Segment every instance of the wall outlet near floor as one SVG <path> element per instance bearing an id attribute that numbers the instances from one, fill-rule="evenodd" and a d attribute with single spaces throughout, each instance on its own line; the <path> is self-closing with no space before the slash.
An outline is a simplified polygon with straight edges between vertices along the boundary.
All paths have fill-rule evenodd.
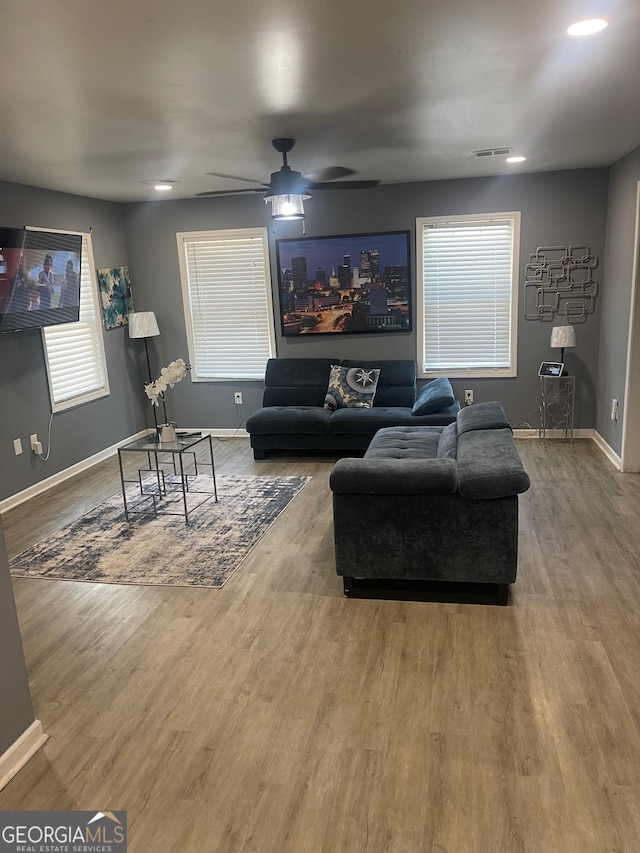
<path id="1" fill-rule="evenodd" d="M 16 438 L 13 442 L 14 451 L 16 456 L 22 454 L 23 450 L 22 445 L 20 438 Z"/>
<path id="2" fill-rule="evenodd" d="M 243 402 L 243 397 L 242 392 L 235 392 L 234 395 L 234 401 L 236 405 L 241 405 Z"/>
<path id="3" fill-rule="evenodd" d="M 30 437 L 30 442 L 31 450 L 36 453 L 41 451 L 36 450 L 36 446 L 39 444 L 37 434 L 31 434 Z"/>
<path id="4" fill-rule="evenodd" d="M 611 414 L 610 416 L 612 421 L 618 421 L 618 413 L 619 407 L 618 400 L 614 398 L 612 401 Z"/>
<path id="5" fill-rule="evenodd" d="M 473 390 L 468 389 L 470 390 L 465 390 L 464 394 L 464 398 L 465 406 L 467 406 L 473 404 L 473 400 L 474 394 Z"/>

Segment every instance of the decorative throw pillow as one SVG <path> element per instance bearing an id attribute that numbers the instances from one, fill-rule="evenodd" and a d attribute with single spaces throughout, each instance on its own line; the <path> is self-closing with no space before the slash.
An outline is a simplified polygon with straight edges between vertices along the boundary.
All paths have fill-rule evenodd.
<path id="1" fill-rule="evenodd" d="M 325 399 L 324 407 L 332 411 L 342 408 L 371 408 L 374 398 L 380 373 L 380 369 L 367 369 L 356 367 L 343 367 L 339 365 L 332 365 L 330 374 L 329 383 Z"/>
<path id="2" fill-rule="evenodd" d="M 422 387 L 419 392 L 414 403 L 412 410 L 412 415 L 425 415 L 436 412 L 453 405 L 455 399 L 452 387 L 448 378 L 444 377 L 440 377 L 433 380 Z"/>

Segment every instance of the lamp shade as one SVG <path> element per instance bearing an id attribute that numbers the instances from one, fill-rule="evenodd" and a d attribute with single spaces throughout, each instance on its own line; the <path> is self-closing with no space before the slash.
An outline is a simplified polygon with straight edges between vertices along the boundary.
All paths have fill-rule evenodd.
<path id="1" fill-rule="evenodd" d="M 576 346 L 575 328 L 570 325 L 562 326 L 553 327 L 552 331 L 550 344 L 551 348 L 570 348 Z"/>
<path id="2" fill-rule="evenodd" d="M 158 336 L 160 332 L 155 315 L 153 311 L 147 312 L 136 312 L 128 314 L 129 338 L 142 338 Z"/>

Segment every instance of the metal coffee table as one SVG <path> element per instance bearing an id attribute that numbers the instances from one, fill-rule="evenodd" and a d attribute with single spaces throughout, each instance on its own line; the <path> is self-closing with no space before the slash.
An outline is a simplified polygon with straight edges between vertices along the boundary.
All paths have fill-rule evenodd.
<path id="1" fill-rule="evenodd" d="M 185 523 L 189 523 L 191 513 L 212 497 L 217 502 L 217 491 L 212 443 L 210 434 L 180 434 L 174 442 L 162 442 L 149 435 L 117 448 L 126 521 L 131 521 L 133 516 L 168 514 L 184 516 Z M 130 454 L 139 454 L 146 457 L 146 463 L 132 470 L 127 458 Z M 198 445 L 202 445 L 203 452 L 198 459 Z M 131 478 L 135 469 L 135 479 Z"/>

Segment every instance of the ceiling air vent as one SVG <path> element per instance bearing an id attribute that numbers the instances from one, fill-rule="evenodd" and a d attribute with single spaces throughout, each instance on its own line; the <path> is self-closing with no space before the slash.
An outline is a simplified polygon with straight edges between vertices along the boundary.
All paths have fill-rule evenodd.
<path id="1" fill-rule="evenodd" d="M 472 156 L 477 158 L 481 158 L 499 156 L 503 156 L 511 152 L 511 148 L 507 147 L 502 147 L 500 148 L 493 148 L 474 151 Z"/>

